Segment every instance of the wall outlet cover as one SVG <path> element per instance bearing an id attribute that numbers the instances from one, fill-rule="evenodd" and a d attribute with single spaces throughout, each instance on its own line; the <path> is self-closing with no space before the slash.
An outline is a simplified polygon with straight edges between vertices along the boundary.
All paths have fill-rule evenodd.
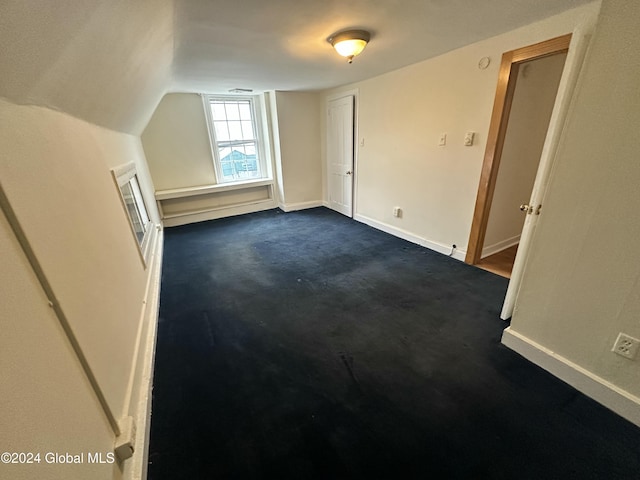
<path id="1" fill-rule="evenodd" d="M 612 351 L 617 354 L 630 359 L 634 359 L 636 356 L 640 347 L 640 340 L 629 336 L 621 332 L 620 332 L 613 347 Z"/>

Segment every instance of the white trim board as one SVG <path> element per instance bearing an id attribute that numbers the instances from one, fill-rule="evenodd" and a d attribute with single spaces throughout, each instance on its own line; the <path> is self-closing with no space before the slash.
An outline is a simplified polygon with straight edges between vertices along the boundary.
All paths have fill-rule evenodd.
<path id="1" fill-rule="evenodd" d="M 138 480 L 146 478 L 148 459 L 153 374 L 156 338 L 159 309 L 160 284 L 163 252 L 163 231 L 158 227 L 152 248 L 149 263 L 147 286 L 140 320 L 135 357 L 128 390 L 127 408 L 128 412 L 134 419 L 137 434 L 135 440 L 133 457 L 123 463 L 123 478 L 127 480 Z"/>
<path id="2" fill-rule="evenodd" d="M 243 205 L 217 207 L 198 212 L 187 212 L 163 218 L 163 225 L 166 227 L 171 227 L 211 220 L 267 210 L 279 207 L 273 198 L 254 202 Z"/>
<path id="3" fill-rule="evenodd" d="M 499 252 L 515 245 L 519 244 L 520 240 L 520 234 L 515 236 L 501 241 L 488 246 L 484 246 L 481 253 L 481 259 Z"/>
<path id="4" fill-rule="evenodd" d="M 466 253 L 466 250 L 456 249 L 451 256 L 451 247 L 447 245 L 423 238 L 405 230 L 393 226 L 370 218 L 360 214 L 354 214 L 354 220 L 355 220 L 392 235 L 427 248 L 456 259 L 460 261 L 464 261 Z"/>
<path id="5" fill-rule="evenodd" d="M 533 363 L 539 366 L 573 387 L 634 424 L 640 426 L 640 399 L 552 351 L 538 344 L 532 340 L 508 327 L 503 333 L 502 340 L 503 344 Z"/>
<path id="6" fill-rule="evenodd" d="M 292 203 L 283 203 L 279 204 L 279 208 L 285 212 L 297 211 L 300 210 L 313 208 L 320 207 L 324 205 L 323 201 L 319 200 L 302 202 Z"/>
<path id="7" fill-rule="evenodd" d="M 238 190 L 247 189 L 260 186 L 273 186 L 275 180 L 267 178 L 263 178 L 256 180 L 245 181 L 239 182 L 230 182 L 218 184 L 197 186 L 177 188 L 175 189 L 159 190 L 155 192 L 155 196 L 156 200 L 163 200 L 188 197 Z"/>

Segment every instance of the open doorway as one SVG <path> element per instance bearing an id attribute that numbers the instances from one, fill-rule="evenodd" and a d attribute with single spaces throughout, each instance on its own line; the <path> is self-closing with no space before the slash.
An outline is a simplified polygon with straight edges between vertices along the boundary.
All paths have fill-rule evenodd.
<path id="1" fill-rule="evenodd" d="M 571 35 L 567 35 L 549 41 L 504 53 L 502 63 L 483 167 L 467 254 L 465 261 L 508 278 L 510 277 L 526 215 L 538 213 L 526 203 L 531 196 L 562 74 Z"/>
<path id="2" fill-rule="evenodd" d="M 521 64 L 518 75 L 494 193 L 480 259 L 477 266 L 509 278 L 511 273 L 524 223 L 525 217 L 519 206 L 526 204 L 531 195 L 567 53 L 559 53 L 551 56 L 535 59 Z"/>

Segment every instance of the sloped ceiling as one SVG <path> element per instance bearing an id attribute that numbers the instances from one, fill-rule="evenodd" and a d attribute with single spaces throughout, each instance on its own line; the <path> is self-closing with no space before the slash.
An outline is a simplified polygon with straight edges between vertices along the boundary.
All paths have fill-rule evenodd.
<path id="1" fill-rule="evenodd" d="M 584 4 L 586 0 L 270 0 L 176 0 L 177 44 L 173 90 L 223 93 L 233 88 L 251 88 L 257 90 L 290 90 L 323 89 L 369 78 L 499 34 Z M 350 65 L 334 51 L 326 40 L 331 34 L 346 28 L 363 28 L 372 32 L 373 38 L 363 53 Z"/>
<path id="2" fill-rule="evenodd" d="M 372 77 L 518 27 L 589 2 L 584 0 L 145 0 L 3 0 L 0 4 L 0 95 L 16 104 L 39 105 L 62 111 L 112 130 L 140 134 L 161 98 L 168 91 L 188 91 L 224 93 L 233 88 L 250 88 L 256 90 L 308 90 L 328 88 Z M 371 30 L 373 37 L 367 49 L 350 66 L 332 50 L 325 38 L 338 31 L 352 26 Z"/>
<path id="3" fill-rule="evenodd" d="M 174 44 L 173 35 L 174 6 L 172 0 L 3 0 L 0 4 L 0 95 L 16 104 L 39 105 L 62 111 L 87 121 L 113 130 L 137 134 L 141 133 L 170 83 Z"/>

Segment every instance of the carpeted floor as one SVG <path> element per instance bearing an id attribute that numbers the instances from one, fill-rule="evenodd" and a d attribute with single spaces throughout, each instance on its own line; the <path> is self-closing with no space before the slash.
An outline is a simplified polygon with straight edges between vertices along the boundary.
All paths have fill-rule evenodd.
<path id="1" fill-rule="evenodd" d="M 154 387 L 149 464 L 149 479 L 486 479 L 640 479 L 640 430 L 502 346 L 499 339 L 506 325 L 498 317 L 508 280 L 367 227 L 324 208 L 286 214 L 276 210 L 166 230 Z"/>

